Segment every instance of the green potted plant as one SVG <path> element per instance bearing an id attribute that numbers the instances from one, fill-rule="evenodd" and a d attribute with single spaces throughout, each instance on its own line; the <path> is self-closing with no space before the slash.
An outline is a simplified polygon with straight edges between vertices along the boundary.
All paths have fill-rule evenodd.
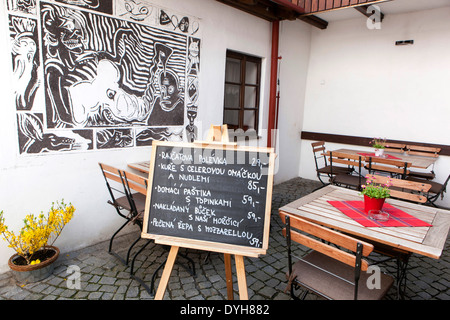
<path id="1" fill-rule="evenodd" d="M 42 213 L 37 216 L 33 214 L 28 214 L 24 219 L 24 225 L 19 233 L 12 232 L 6 225 L 3 211 L 0 211 L 0 232 L 8 243 L 10 248 L 14 249 L 16 253 L 10 257 L 8 264 L 11 269 L 16 280 L 23 283 L 35 282 L 43 279 L 49 276 L 53 271 L 53 262 L 59 257 L 59 249 L 52 245 L 61 233 L 65 225 L 72 219 L 75 209 L 72 204 L 65 204 L 63 199 L 61 202 L 53 203 L 47 215 Z"/>
<path id="2" fill-rule="evenodd" d="M 384 150 L 386 147 L 386 138 L 375 138 L 370 142 L 371 146 L 375 149 L 375 156 L 379 157 L 383 156 L 384 152 Z"/>
<path id="3" fill-rule="evenodd" d="M 361 194 L 364 195 L 364 204 L 365 212 L 367 213 L 371 210 L 381 210 L 384 204 L 386 198 L 390 198 L 390 192 L 389 187 L 391 186 L 390 179 L 388 179 L 387 184 L 382 184 L 376 183 L 372 180 L 375 179 L 370 175 L 366 175 L 366 184 L 361 186 L 362 188 Z"/>

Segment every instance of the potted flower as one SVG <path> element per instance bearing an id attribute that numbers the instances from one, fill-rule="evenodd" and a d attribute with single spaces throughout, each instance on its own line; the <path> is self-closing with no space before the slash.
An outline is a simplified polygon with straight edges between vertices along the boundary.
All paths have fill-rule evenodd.
<path id="1" fill-rule="evenodd" d="M 389 188 L 391 185 L 389 178 L 386 184 L 375 183 L 373 179 L 375 178 L 370 175 L 366 175 L 366 185 L 361 185 L 362 189 L 361 194 L 364 195 L 364 204 L 365 212 L 367 213 L 371 210 L 381 210 L 384 204 L 386 198 L 390 198 L 390 192 Z"/>
<path id="2" fill-rule="evenodd" d="M 375 138 L 370 142 L 371 146 L 375 149 L 375 156 L 379 157 L 382 156 L 383 156 L 385 147 L 386 147 L 386 138 Z"/>
<path id="3" fill-rule="evenodd" d="M 0 211 L 0 232 L 8 243 L 10 248 L 14 249 L 16 253 L 9 259 L 8 264 L 12 271 L 14 276 L 19 282 L 26 283 L 39 281 L 49 276 L 53 271 L 53 262 L 59 257 L 59 249 L 52 245 L 61 233 L 65 225 L 72 219 L 75 209 L 72 204 L 66 205 L 62 199 L 61 203 L 53 203 L 47 215 L 42 213 L 37 216 L 30 214 L 25 217 L 24 221 L 24 225 L 17 235 L 5 225 L 5 219 L 2 211 Z"/>

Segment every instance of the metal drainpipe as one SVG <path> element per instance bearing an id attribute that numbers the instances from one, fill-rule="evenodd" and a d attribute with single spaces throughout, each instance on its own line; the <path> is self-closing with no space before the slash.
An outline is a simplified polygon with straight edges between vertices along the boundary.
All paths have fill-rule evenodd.
<path id="1" fill-rule="evenodd" d="M 278 57 L 279 35 L 279 20 L 272 21 L 272 41 L 271 64 L 270 87 L 269 107 L 268 124 L 267 146 L 272 148 L 274 144 L 272 141 L 272 130 L 277 128 L 277 123 L 276 125 L 277 117 L 277 83 L 278 67 L 278 63 L 279 55 Z"/>

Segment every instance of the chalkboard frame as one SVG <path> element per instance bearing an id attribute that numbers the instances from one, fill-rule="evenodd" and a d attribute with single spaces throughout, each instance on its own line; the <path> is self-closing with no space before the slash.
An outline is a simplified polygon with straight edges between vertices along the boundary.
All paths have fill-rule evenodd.
<path id="1" fill-rule="evenodd" d="M 148 184 L 143 226 L 141 237 L 147 239 L 152 239 L 157 243 L 161 244 L 201 250 L 253 257 L 257 257 L 261 255 L 265 255 L 268 248 L 270 226 L 271 204 L 273 184 L 273 179 L 276 155 L 275 154 L 273 148 L 246 146 L 239 146 L 235 144 L 228 144 L 220 142 L 196 142 L 192 143 L 163 141 L 153 141 L 151 158 L 149 170 Z M 269 162 L 267 170 L 268 177 L 267 178 L 265 206 L 262 247 L 261 248 L 210 241 L 200 240 L 182 237 L 148 233 L 148 224 L 150 217 L 150 209 L 152 205 L 152 194 L 156 159 L 158 147 L 165 146 L 179 148 L 195 148 L 249 152 L 256 153 L 265 153 L 269 154 Z"/>

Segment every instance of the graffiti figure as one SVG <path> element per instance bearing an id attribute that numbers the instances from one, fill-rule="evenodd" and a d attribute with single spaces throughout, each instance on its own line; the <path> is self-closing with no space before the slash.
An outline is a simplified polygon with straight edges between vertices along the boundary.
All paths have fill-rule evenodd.
<path id="1" fill-rule="evenodd" d="M 30 110 L 32 106 L 39 85 L 37 72 L 38 68 L 37 47 L 34 37 L 36 22 L 32 20 L 18 17 L 12 17 L 12 23 L 16 33 L 12 43 L 12 52 L 14 60 L 13 67 L 13 76 L 14 82 L 13 86 L 15 91 L 16 103 L 16 108 L 19 110 Z"/>
<path id="2" fill-rule="evenodd" d="M 52 133 L 44 133 L 41 120 L 36 116 L 32 114 L 22 113 L 18 113 L 19 139 L 19 143 L 21 147 L 20 153 L 39 153 L 53 151 L 65 151 L 70 150 L 74 147 L 76 140 L 72 138 L 58 136 Z"/>
<path id="3" fill-rule="evenodd" d="M 81 13 L 62 7 L 47 6 L 42 11 L 43 28 L 44 28 L 47 58 L 45 66 L 46 100 L 48 111 L 47 122 L 49 127 L 79 127 L 117 124 L 143 120 L 143 114 L 149 114 L 149 101 L 143 102 L 119 88 L 123 74 L 118 69 L 126 52 L 127 45 L 139 46 L 131 29 L 121 29 L 115 33 L 112 43 L 112 52 L 102 51 L 85 50 L 83 43 L 89 41 L 86 37 L 86 21 Z M 96 95 L 91 95 L 94 90 L 103 90 L 100 92 L 96 91 Z M 107 79 L 104 84 L 98 81 Z"/>

